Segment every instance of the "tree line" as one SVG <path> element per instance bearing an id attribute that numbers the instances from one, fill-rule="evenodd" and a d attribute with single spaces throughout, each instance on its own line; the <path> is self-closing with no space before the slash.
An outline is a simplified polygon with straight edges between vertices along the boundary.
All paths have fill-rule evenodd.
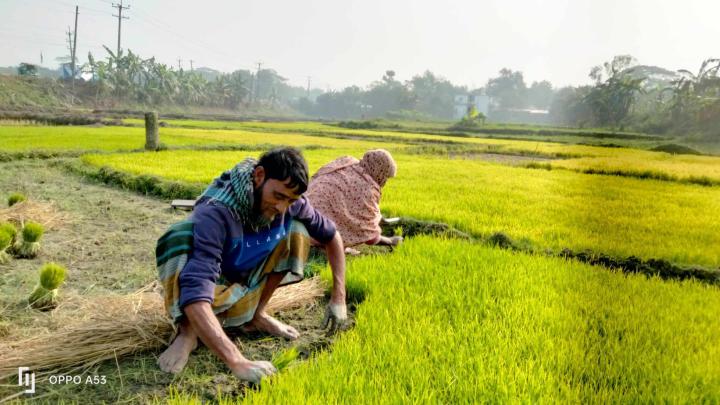
<path id="1" fill-rule="evenodd" d="M 415 119 L 453 119 L 455 95 L 486 95 L 491 99 L 489 119 L 500 117 L 502 112 L 524 110 L 545 110 L 553 123 L 584 127 L 607 127 L 660 133 L 673 130 L 704 132 L 720 131 L 720 59 L 706 59 L 696 72 L 681 70 L 674 72 L 656 67 L 639 65 L 630 55 L 621 55 L 591 69 L 589 73 L 592 84 L 556 88 L 548 81 L 538 81 L 527 85 L 522 72 L 504 68 L 482 87 L 473 89 L 455 84 L 429 71 L 413 76 L 410 80 L 399 81 L 394 70 L 388 70 L 368 87 L 350 86 L 338 91 L 323 91 L 289 85 L 286 79 L 270 68 L 255 71 L 239 70 L 210 78 L 196 71 L 177 69 L 158 62 L 153 58 L 145 59 L 129 50 L 116 54 L 106 47 L 107 55 L 102 61 L 90 54 L 81 71 L 92 76 L 91 80 L 81 81 L 76 90 L 80 98 L 98 105 L 134 103 L 157 106 L 165 105 L 202 106 L 239 110 L 251 107 L 291 108 L 308 116 L 335 119 L 368 119 L 381 117 Z"/>

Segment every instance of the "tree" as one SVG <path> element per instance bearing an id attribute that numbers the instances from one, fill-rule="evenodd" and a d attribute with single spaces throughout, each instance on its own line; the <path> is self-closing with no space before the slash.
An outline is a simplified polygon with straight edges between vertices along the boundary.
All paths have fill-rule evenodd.
<path id="1" fill-rule="evenodd" d="M 510 69 L 504 68 L 499 71 L 499 76 L 488 81 L 486 87 L 487 95 L 491 97 L 495 106 L 500 109 L 519 108 L 524 108 L 526 104 L 525 100 L 527 88 L 523 76 L 522 72 L 516 71 L 514 72 Z"/>
<path id="2" fill-rule="evenodd" d="M 715 103 L 720 96 L 720 77 L 717 75 L 720 70 L 720 59 L 711 59 L 704 60 L 696 75 L 685 69 L 677 71 L 683 76 L 671 83 L 672 87 L 665 89 L 672 91 L 673 96 L 671 100 L 671 104 L 670 109 L 674 120 L 678 120 L 698 118 L 691 116 L 699 114 L 704 105 Z"/>
<path id="3" fill-rule="evenodd" d="M 549 81 L 543 81 L 539 82 L 533 82 L 529 89 L 527 91 L 527 104 L 533 108 L 545 110 L 549 108 L 553 98 L 554 92 L 552 85 Z"/>
<path id="4" fill-rule="evenodd" d="M 411 80 L 406 83 L 412 98 L 415 102 L 415 109 L 434 117 L 444 119 L 449 119 L 453 117 L 454 98 L 456 94 L 462 94 L 467 93 L 467 89 L 463 87 L 457 87 L 445 79 L 437 76 L 427 70 L 423 75 L 419 75 L 413 76 Z"/>
<path id="5" fill-rule="evenodd" d="M 601 66 L 595 66 L 588 75 L 595 80 L 595 85 L 590 92 L 586 95 L 585 100 L 592 109 L 597 124 L 617 126 L 627 117 L 635 100 L 636 94 L 644 92 L 642 84 L 646 77 L 637 77 L 633 75 L 632 66 L 636 63 L 631 55 L 618 55 L 611 62 L 606 62 Z"/>
<path id="6" fill-rule="evenodd" d="M 33 77 L 37 76 L 37 66 L 33 64 L 26 63 L 22 62 L 19 66 L 17 70 L 18 71 L 18 75 L 23 76 L 29 76 Z"/>
<path id="7" fill-rule="evenodd" d="M 364 104 L 371 106 L 369 113 L 373 116 L 378 117 L 390 111 L 406 109 L 412 109 L 414 106 L 414 97 L 402 83 L 395 79 L 395 72 L 392 70 L 387 70 L 380 81 L 373 82 L 368 91 L 364 93 Z"/>
<path id="8" fill-rule="evenodd" d="M 592 90 L 592 86 L 586 86 L 576 87 L 569 86 L 559 89 L 555 94 L 549 108 L 550 115 L 555 122 L 568 125 L 585 126 L 593 121 L 593 112 L 586 100 L 587 96 Z"/>

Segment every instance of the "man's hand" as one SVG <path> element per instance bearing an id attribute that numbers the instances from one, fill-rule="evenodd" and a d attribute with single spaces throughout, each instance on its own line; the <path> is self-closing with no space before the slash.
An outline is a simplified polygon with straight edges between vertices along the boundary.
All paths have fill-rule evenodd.
<path id="1" fill-rule="evenodd" d="M 394 236 L 390 238 L 390 246 L 397 246 L 404 241 L 404 238 L 401 236 Z"/>
<path id="2" fill-rule="evenodd" d="M 330 302 L 326 309 L 325 316 L 322 323 L 322 329 L 325 329 L 329 327 L 328 333 L 331 334 L 336 332 L 344 328 L 346 324 L 347 320 L 347 308 L 345 303 L 339 303 L 339 304 Z"/>
<path id="3" fill-rule="evenodd" d="M 248 381 L 255 384 L 259 384 L 262 378 L 275 374 L 277 371 L 276 367 L 271 363 L 267 361 L 252 361 L 246 360 L 231 368 L 231 370 L 237 378 Z"/>

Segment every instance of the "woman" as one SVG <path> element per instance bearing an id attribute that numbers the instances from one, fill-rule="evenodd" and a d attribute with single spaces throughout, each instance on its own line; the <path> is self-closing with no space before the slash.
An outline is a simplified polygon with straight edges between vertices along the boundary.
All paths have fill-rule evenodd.
<path id="1" fill-rule="evenodd" d="M 382 188 L 390 178 L 396 175 L 396 164 L 388 151 L 381 149 L 367 151 L 361 160 L 348 156 L 341 157 L 320 168 L 313 177 L 305 195 L 315 209 L 334 222 L 346 248 L 361 244 L 397 246 L 404 239 L 399 236 L 389 238 L 381 235 L 380 221 L 381 217 L 379 206 Z M 359 253 L 353 249 L 345 249 L 349 253 Z"/>

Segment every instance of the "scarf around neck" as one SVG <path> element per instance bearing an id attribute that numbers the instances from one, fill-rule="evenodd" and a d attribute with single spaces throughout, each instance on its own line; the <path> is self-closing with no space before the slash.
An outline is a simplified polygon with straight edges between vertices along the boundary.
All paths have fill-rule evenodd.
<path id="1" fill-rule="evenodd" d="M 263 226 L 269 225 L 271 221 L 261 215 L 257 215 L 253 212 L 254 192 L 254 186 L 252 177 L 254 170 L 257 165 L 257 160 L 253 158 L 246 158 L 231 169 L 222 173 L 218 178 L 214 179 L 210 186 L 201 194 L 200 200 L 204 200 L 208 203 L 218 202 L 227 207 L 234 219 L 256 230 Z"/>

